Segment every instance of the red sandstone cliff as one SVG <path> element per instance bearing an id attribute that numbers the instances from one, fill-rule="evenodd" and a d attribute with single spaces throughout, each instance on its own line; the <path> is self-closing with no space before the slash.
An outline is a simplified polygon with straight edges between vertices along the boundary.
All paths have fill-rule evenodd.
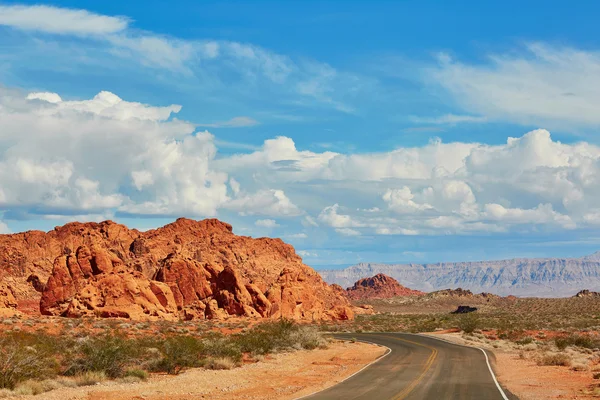
<path id="1" fill-rule="evenodd" d="M 18 299 L 30 299 L 40 295 L 32 288 L 42 291 L 40 309 L 43 314 L 73 317 L 84 316 L 183 319 L 223 318 L 230 315 L 271 318 L 285 317 L 304 320 L 351 319 L 353 315 L 346 296 L 328 286 L 314 270 L 304 264 L 291 246 L 278 239 L 244 237 L 233 234 L 231 226 L 215 219 L 196 221 L 182 218 L 161 228 L 141 233 L 110 221 L 99 223 L 71 223 L 47 233 L 35 231 L 11 235 L 0 235 L 0 272 L 4 274 L 3 281 L 11 284 Z"/>
<path id="2" fill-rule="evenodd" d="M 358 280 L 352 287 L 346 290 L 349 297 L 354 300 L 365 299 L 388 298 L 400 296 L 407 296 L 422 295 L 426 293 L 420 291 L 407 288 L 399 284 L 395 279 L 383 274 L 377 274 L 375 276 Z"/>

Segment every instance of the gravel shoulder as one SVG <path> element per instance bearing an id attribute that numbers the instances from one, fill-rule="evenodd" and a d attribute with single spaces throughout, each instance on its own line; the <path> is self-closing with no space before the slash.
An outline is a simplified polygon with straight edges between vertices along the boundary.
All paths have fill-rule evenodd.
<path id="1" fill-rule="evenodd" d="M 71 388 L 63 388 L 42 394 L 43 398 L 49 400 L 156 400 L 211 399 L 272 399 L 283 400 L 294 399 L 334 385 L 357 371 L 383 354 L 386 350 L 381 347 L 359 342 L 355 343 L 334 341 L 325 349 L 278 354 L 267 358 L 263 361 L 251 364 L 246 364 L 239 368 L 218 371 L 199 369 L 191 369 L 177 376 L 154 375 L 145 382 L 129 383 L 105 382 L 91 387 Z M 19 399 L 39 399 L 40 396 L 23 396 Z"/>

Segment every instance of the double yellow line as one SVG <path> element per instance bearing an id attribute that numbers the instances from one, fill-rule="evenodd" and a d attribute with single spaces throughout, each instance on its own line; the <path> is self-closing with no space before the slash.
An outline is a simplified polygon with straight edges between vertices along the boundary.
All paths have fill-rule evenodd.
<path id="1" fill-rule="evenodd" d="M 396 396 L 392 400 L 404 400 L 415 388 L 422 380 L 433 364 L 436 358 L 438 353 L 437 349 L 427 345 L 420 343 L 392 336 L 385 336 L 385 337 L 401 341 L 412 344 L 429 349 L 432 352 L 424 365 L 420 374 L 416 379 Z"/>

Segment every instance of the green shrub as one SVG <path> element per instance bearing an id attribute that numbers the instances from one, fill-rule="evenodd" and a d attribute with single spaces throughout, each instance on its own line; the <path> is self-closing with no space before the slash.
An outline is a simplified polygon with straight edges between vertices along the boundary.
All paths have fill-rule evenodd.
<path id="1" fill-rule="evenodd" d="M 458 320 L 458 328 L 464 332 L 470 334 L 474 332 L 479 326 L 479 320 L 478 316 L 473 313 L 469 313 L 461 316 Z"/>
<path id="2" fill-rule="evenodd" d="M 521 345 L 525 345 L 533 343 L 534 339 L 531 337 L 528 336 L 526 337 L 515 341 L 515 343 Z"/>
<path id="3" fill-rule="evenodd" d="M 165 372 L 171 374 L 179 374 L 184 368 L 201 366 L 202 354 L 204 349 L 204 345 L 201 340 L 191 336 L 183 336 L 179 335 L 169 337 L 157 345 L 162 356 L 150 366 L 151 370 Z"/>
<path id="4" fill-rule="evenodd" d="M 290 320 L 282 319 L 278 321 L 262 323 L 243 333 L 234 336 L 241 352 L 262 355 L 274 352 L 295 349 L 312 349 L 326 345 L 325 341 L 316 328 L 311 326 L 302 326 Z"/>
<path id="5" fill-rule="evenodd" d="M 143 381 L 147 380 L 148 376 L 149 376 L 148 372 L 142 369 L 131 369 L 126 371 L 125 376 L 126 377 L 133 377 L 138 378 Z"/>
<path id="6" fill-rule="evenodd" d="M 573 334 L 565 337 L 559 337 L 555 338 L 555 343 L 558 349 L 563 350 L 569 346 L 575 346 L 590 349 L 592 349 L 600 347 L 600 341 L 590 336 L 584 335 L 577 335 Z"/>
<path id="7" fill-rule="evenodd" d="M 14 389 L 17 384 L 32 379 L 40 380 L 56 376 L 56 361 L 48 354 L 32 346 L 26 346 L 11 339 L 5 339 L 0 341 L 0 388 Z"/>
<path id="8" fill-rule="evenodd" d="M 111 379 L 124 376 L 126 366 L 130 364 L 134 364 L 137 360 L 139 353 L 138 349 L 133 340 L 129 340 L 122 337 L 110 334 L 106 334 L 98 337 L 90 337 L 82 339 L 71 351 L 67 357 L 67 361 L 68 365 L 65 371 L 65 375 L 75 375 L 87 372 L 102 372 Z"/>

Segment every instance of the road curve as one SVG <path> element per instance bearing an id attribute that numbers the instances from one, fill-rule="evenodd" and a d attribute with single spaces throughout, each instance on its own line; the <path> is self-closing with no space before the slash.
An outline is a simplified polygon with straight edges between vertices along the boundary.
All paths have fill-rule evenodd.
<path id="1" fill-rule="evenodd" d="M 457 345 L 426 336 L 397 333 L 373 333 L 371 334 L 346 334 L 334 335 L 341 340 L 353 338 L 382 345 L 392 349 L 390 353 L 378 361 L 346 380 L 328 389 L 303 398 L 305 400 L 441 400 L 447 399 L 460 400 L 513 400 L 518 398 L 504 389 L 501 391 L 489 369 L 485 353 L 479 349 Z"/>

